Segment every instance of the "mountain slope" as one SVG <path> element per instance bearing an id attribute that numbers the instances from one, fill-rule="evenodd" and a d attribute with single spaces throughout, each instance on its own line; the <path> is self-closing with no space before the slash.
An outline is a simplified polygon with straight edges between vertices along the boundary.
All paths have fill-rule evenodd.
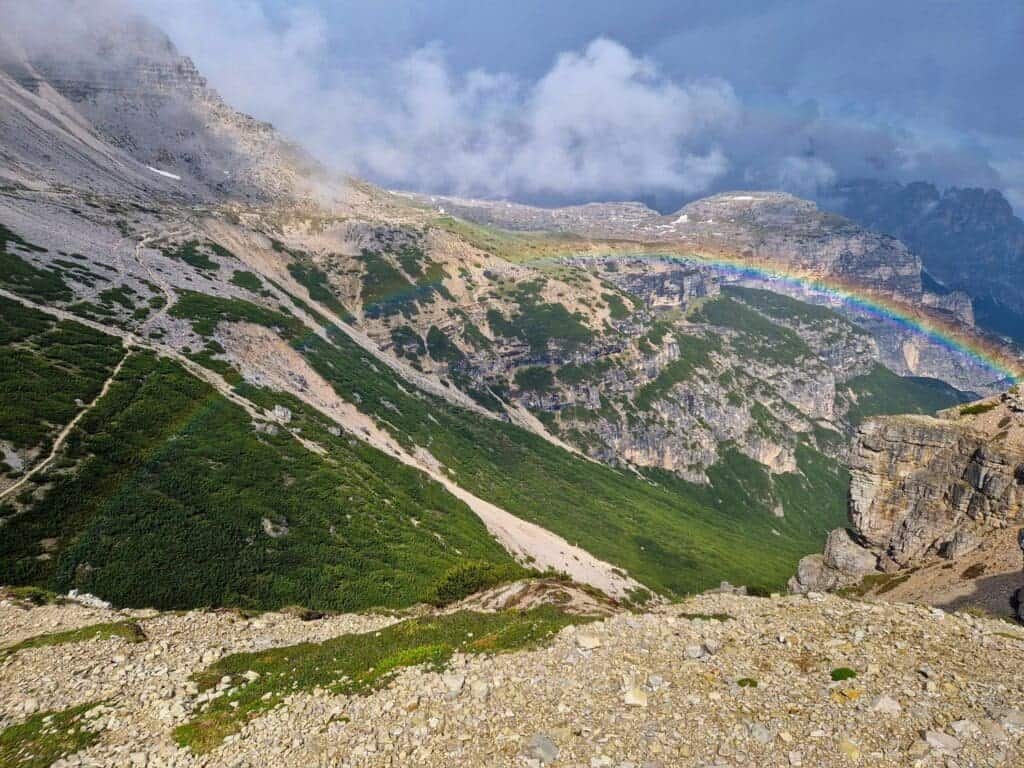
<path id="1" fill-rule="evenodd" d="M 3 435 L 5 499 L 2 580 L 57 589 L 81 588 L 126 604 L 349 608 L 422 602 L 453 581 L 462 589 L 521 575 L 520 565 L 561 571 L 624 599 L 681 595 L 728 580 L 771 591 L 843 516 L 845 441 L 856 419 L 889 407 L 859 381 L 888 360 L 878 341 L 849 317 L 767 289 L 779 287 L 664 261 L 562 258 L 554 262 L 523 258 L 526 244 L 544 255 L 577 239 L 496 231 L 440 216 L 431 208 L 359 183 L 333 188 L 271 131 L 225 107 L 159 33 L 145 33 L 112 66 L 68 71 L 44 58 L 6 67 L 21 102 L 4 171 L 13 179 L 31 176 L 36 161 L 48 166 L 39 180 L 0 189 L 3 308 L 13 328 L 8 344 L 29 362 L 6 370 L 8 393 L 24 388 L 54 394 L 50 412 L 32 410 Z M 827 271 L 858 268 L 876 288 L 921 296 L 918 264 L 896 243 L 831 219 L 800 200 L 770 195 L 750 202 L 741 195 L 695 204 L 691 212 L 734 210 L 733 222 L 703 226 L 721 246 L 740 249 L 757 237 L 762 256 Z M 958 391 L 890 376 L 894 401 L 916 410 L 959 401 Z M 65 349 L 60 328 L 88 338 L 90 366 Z M 186 113 L 170 133 L 161 120 L 169 106 Z M 61 123 L 32 122 L 31 111 L 58 110 Z M 975 374 L 935 358 L 957 383 Z M 617 254 L 615 243 L 594 241 L 589 254 Z M 59 162 L 45 164 L 42 146 L 62 147 Z M 315 201 L 304 192 L 307 181 L 327 186 Z M 895 268 L 880 263 L 882 251 L 899 255 Z M 38 468 L 64 430 L 52 462 Z"/>
<path id="2" fill-rule="evenodd" d="M 900 238 L 920 256 L 928 272 L 946 287 L 965 291 L 971 296 L 979 325 L 1024 343 L 1024 315 L 1020 310 L 1024 297 L 1020 287 L 1024 280 L 1024 222 L 1014 214 L 1010 205 L 997 190 L 951 188 L 940 192 L 934 185 L 922 182 L 906 184 L 864 181 L 840 186 L 835 191 L 835 207 L 845 215 L 875 230 Z"/>

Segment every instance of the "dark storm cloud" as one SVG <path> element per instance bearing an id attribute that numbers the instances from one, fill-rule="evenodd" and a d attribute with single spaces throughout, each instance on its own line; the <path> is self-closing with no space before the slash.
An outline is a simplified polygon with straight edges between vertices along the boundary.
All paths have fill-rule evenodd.
<path id="1" fill-rule="evenodd" d="M 998 187 L 1024 209 L 1024 4 L 1018 0 L 805 2 L 772 1 L 711 3 L 681 0 L 468 2 L 464 0 L 291 0 L 126 0 L 164 28 L 231 103 L 273 123 L 339 168 L 392 185 L 438 191 L 547 200 L 654 196 L 664 205 L 727 187 L 779 187 L 809 195 L 836 180 L 864 176 Z"/>

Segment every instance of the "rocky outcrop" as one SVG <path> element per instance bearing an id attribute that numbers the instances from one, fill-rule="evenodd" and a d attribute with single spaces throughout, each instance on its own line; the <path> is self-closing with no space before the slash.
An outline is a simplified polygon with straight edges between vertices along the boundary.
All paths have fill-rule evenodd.
<path id="1" fill-rule="evenodd" d="M 891 572 L 923 566 L 938 559 L 955 560 L 979 548 L 1005 527 L 1024 523 L 1024 405 L 1016 388 L 998 397 L 941 413 L 938 418 L 911 415 L 869 419 L 858 432 L 850 459 L 849 515 L 856 543 L 841 531 L 832 531 L 823 555 L 804 557 L 790 586 L 791 590 L 830 589 L 856 581 L 876 569 Z"/>

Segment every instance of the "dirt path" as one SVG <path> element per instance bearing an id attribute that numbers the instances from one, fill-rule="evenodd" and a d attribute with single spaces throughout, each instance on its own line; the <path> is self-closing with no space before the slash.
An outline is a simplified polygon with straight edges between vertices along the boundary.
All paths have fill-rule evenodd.
<path id="1" fill-rule="evenodd" d="M 46 468 L 56 457 L 71 431 L 80 420 L 87 413 L 105 396 L 114 380 L 131 354 L 130 346 L 103 384 L 101 390 L 93 400 L 85 406 L 79 412 L 60 432 L 55 439 L 50 453 L 41 461 L 36 464 L 18 481 L 0 493 L 0 501 L 8 497 Z"/>

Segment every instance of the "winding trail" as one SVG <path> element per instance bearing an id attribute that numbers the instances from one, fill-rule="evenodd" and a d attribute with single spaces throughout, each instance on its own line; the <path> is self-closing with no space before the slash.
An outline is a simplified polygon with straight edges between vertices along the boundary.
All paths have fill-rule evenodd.
<path id="1" fill-rule="evenodd" d="M 104 382 L 100 391 L 94 399 L 80 410 L 75 416 L 60 432 L 55 439 L 50 453 L 41 461 L 35 464 L 24 476 L 11 486 L 0 492 L 0 500 L 7 498 L 51 464 L 57 455 L 71 431 L 82 418 L 105 396 L 114 380 L 131 354 L 132 350 L 130 345 L 126 343 L 126 351 L 124 355 L 114 368 L 109 376 Z"/>

